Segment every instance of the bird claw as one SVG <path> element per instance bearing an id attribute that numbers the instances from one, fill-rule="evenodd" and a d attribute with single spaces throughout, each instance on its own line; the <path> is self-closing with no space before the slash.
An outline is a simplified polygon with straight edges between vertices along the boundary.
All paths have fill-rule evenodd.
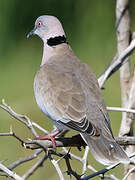
<path id="1" fill-rule="evenodd" d="M 51 140 L 53 148 L 56 148 L 56 145 L 55 136 L 59 134 L 60 132 L 57 130 L 53 130 L 53 131 L 48 134 L 49 135 L 44 136 L 40 136 L 33 138 L 36 140 Z"/>
<path id="2" fill-rule="evenodd" d="M 34 138 L 34 140 L 51 140 L 53 148 L 56 148 L 56 142 L 54 137 L 50 135 L 45 135 L 47 136 L 39 136 Z"/>

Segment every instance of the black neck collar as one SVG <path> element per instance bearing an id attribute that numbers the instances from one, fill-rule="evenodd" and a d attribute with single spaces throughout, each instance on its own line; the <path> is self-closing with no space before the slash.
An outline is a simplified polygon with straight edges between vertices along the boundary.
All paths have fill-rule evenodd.
<path id="1" fill-rule="evenodd" d="M 51 38 L 47 39 L 47 44 L 50 46 L 55 46 L 63 43 L 67 43 L 66 38 L 64 35 L 62 36 L 58 36 Z"/>

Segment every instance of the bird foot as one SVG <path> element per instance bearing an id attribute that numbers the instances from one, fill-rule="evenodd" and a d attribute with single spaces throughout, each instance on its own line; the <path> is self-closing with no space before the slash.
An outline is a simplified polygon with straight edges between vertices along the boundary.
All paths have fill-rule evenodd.
<path id="1" fill-rule="evenodd" d="M 55 136 L 59 134 L 60 132 L 57 130 L 55 130 L 51 132 L 47 135 L 45 136 L 39 136 L 34 138 L 34 140 L 51 140 L 53 147 L 54 148 L 56 148 L 56 145 Z"/>

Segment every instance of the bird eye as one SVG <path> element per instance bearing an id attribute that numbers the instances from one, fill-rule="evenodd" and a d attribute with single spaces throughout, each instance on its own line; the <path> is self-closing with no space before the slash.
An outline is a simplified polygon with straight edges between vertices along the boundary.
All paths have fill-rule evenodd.
<path id="1" fill-rule="evenodd" d="M 38 23 L 38 27 L 41 27 L 42 26 L 42 22 L 40 20 Z"/>

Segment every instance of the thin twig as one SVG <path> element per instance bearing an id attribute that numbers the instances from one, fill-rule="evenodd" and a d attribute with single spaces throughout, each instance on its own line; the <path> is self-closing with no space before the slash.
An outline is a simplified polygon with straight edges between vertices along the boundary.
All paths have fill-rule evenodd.
<path id="1" fill-rule="evenodd" d="M 110 111 L 117 111 L 130 113 L 134 113 L 135 115 L 135 110 L 133 109 L 124 108 L 118 107 L 107 107 L 107 110 Z"/>
<path id="2" fill-rule="evenodd" d="M 0 109 L 1 108 L 7 112 L 13 117 L 18 120 L 18 121 L 22 123 L 28 128 L 29 128 L 34 136 L 38 136 L 37 132 L 35 131 L 34 127 L 38 128 L 38 129 L 47 134 L 48 134 L 48 131 L 43 128 L 36 123 L 30 120 L 30 118 L 29 118 L 25 115 L 19 114 L 17 113 L 6 103 L 4 99 L 2 99 L 2 105 L 0 105 Z"/>
<path id="3" fill-rule="evenodd" d="M 2 105 L 0 105 L 0 107 L 6 111 L 13 117 L 22 123 L 29 128 L 34 136 L 38 136 L 38 135 L 33 127 L 31 123 L 31 120 L 25 115 L 18 114 L 14 111 L 13 110 L 10 106 L 6 104 L 4 99 L 2 99 Z"/>
<path id="4" fill-rule="evenodd" d="M 83 178 L 80 179 L 82 180 L 87 180 L 92 178 L 101 174 L 104 175 L 105 173 L 119 165 L 121 163 L 117 162 L 119 163 L 116 163 L 107 167 L 108 168 L 105 168 L 99 171 L 87 176 Z M 133 154 L 129 156 L 129 158 L 133 158 L 135 155 L 135 153 L 133 153 Z"/>
<path id="5" fill-rule="evenodd" d="M 31 168 L 23 175 L 23 179 L 25 180 L 29 178 L 38 168 L 42 166 L 44 162 L 48 157 L 47 155 L 44 155 L 42 158 L 37 161 L 37 163 L 33 164 L 35 165 L 31 167 L 33 168 Z"/>
<path id="6" fill-rule="evenodd" d="M 99 86 L 102 88 L 104 84 L 114 69 L 118 70 L 125 62 L 126 64 L 126 60 L 128 59 L 126 59 L 130 54 L 131 56 L 131 54 L 135 48 L 135 39 L 133 39 L 128 47 L 119 55 L 118 59 L 111 64 L 111 66 L 109 66 L 103 74 L 98 78 Z"/>
<path id="7" fill-rule="evenodd" d="M 12 129 L 10 127 L 10 132 L 8 133 L 0 133 L 0 136 L 11 136 L 15 138 L 23 144 L 25 142 L 13 132 L 12 133 Z"/>
<path id="8" fill-rule="evenodd" d="M 71 174 L 73 176 L 78 180 L 80 180 L 81 176 L 82 175 L 78 175 L 74 170 L 73 171 L 70 163 L 71 156 L 70 155 L 70 148 L 69 151 L 65 154 L 66 153 L 62 154 L 64 153 L 59 153 L 55 151 L 51 151 L 53 150 L 49 151 L 50 154 L 53 154 L 61 158 L 61 157 L 64 158 L 66 163 L 67 167 L 68 170 L 66 171 L 67 175 L 69 175 L 71 178 Z M 57 164 L 59 161 L 60 160 L 57 160 Z"/>
<path id="9" fill-rule="evenodd" d="M 12 136 L 12 134 L 8 133 L 0 133 L 0 136 Z"/>
<path id="10" fill-rule="evenodd" d="M 82 160 L 83 164 L 82 173 L 82 177 L 83 177 L 87 169 L 87 159 L 89 151 L 89 147 L 87 146 L 86 146 L 84 154 Z"/>
<path id="11" fill-rule="evenodd" d="M 129 170 L 127 174 L 126 174 L 122 180 L 126 180 L 131 173 L 135 170 L 135 167 L 134 167 L 130 169 Z"/>
<path id="12" fill-rule="evenodd" d="M 116 163 L 112 165 L 107 167 L 108 168 L 105 168 L 99 171 L 87 176 L 83 178 L 80 179 L 82 180 L 87 180 L 92 178 L 101 174 L 103 175 L 111 169 L 112 169 L 119 165 L 121 163 Z"/>
<path id="13" fill-rule="evenodd" d="M 60 180 L 65 180 L 65 179 L 59 166 L 56 160 L 53 159 L 50 153 L 49 152 L 48 156 L 51 162 L 55 168 L 59 176 Z"/>
<path id="14" fill-rule="evenodd" d="M 7 166 L 7 168 L 11 170 L 24 163 L 32 160 L 38 157 L 38 155 L 42 152 L 44 151 L 41 149 L 39 149 L 35 151 L 32 155 L 18 159 L 18 160 Z"/>
<path id="15" fill-rule="evenodd" d="M 9 133 L 0 133 L 0 136 L 12 136 L 21 142 L 21 143 L 25 148 L 32 149 L 39 149 L 41 148 L 45 150 L 45 149 L 47 150 L 49 148 L 53 148 L 53 145 L 51 141 L 49 140 L 33 140 L 25 141 L 23 140 L 14 133 L 10 131 Z M 78 147 L 76 148 L 83 146 L 83 147 L 87 145 L 86 144 L 83 140 L 79 134 L 74 136 L 66 138 L 57 138 L 55 139 L 56 143 L 56 147 L 63 147 L 63 150 L 67 153 L 67 151 L 64 147 Z M 117 137 L 115 138 L 118 144 L 119 143 L 121 145 L 135 145 L 135 137 L 130 137 L 126 136 L 124 137 Z M 81 161 L 79 162 L 84 162 L 83 158 L 79 158 L 81 157 L 75 155 L 71 153 L 71 156 L 75 159 Z M 87 153 L 86 154 L 89 152 L 86 150 Z"/>
<path id="16" fill-rule="evenodd" d="M 114 180 L 119 180 L 117 177 L 112 174 L 108 175 L 104 174 L 105 175 L 100 174 L 99 177 L 102 178 L 106 178 Z M 90 165 L 86 166 L 89 167 L 87 168 L 93 171 L 93 172 L 97 172 L 97 170 Z"/>
<path id="17" fill-rule="evenodd" d="M 10 170 L 5 166 L 1 163 L 0 164 L 0 170 L 1 170 L 6 173 L 9 177 L 11 177 L 16 180 L 24 180 L 24 179 L 14 172 Z"/>
<path id="18" fill-rule="evenodd" d="M 71 178 L 71 175 L 74 176 L 77 180 L 81 180 L 81 175 L 77 174 L 74 170 L 73 171 L 70 163 L 70 159 L 69 161 L 70 157 L 69 151 L 64 157 L 67 167 L 68 170 L 66 171 L 67 175 L 69 175 Z"/>
<path id="19" fill-rule="evenodd" d="M 43 128 L 39 125 L 36 123 L 32 121 L 31 120 L 31 124 L 35 127 L 39 129 L 41 131 L 46 134 L 49 134 L 49 130 L 48 132 L 47 130 Z"/>
<path id="20" fill-rule="evenodd" d="M 70 157 L 81 162 L 82 162 L 82 158 L 70 152 Z M 66 153 L 68 153 L 68 150 L 64 147 L 62 147 L 63 151 Z"/>

